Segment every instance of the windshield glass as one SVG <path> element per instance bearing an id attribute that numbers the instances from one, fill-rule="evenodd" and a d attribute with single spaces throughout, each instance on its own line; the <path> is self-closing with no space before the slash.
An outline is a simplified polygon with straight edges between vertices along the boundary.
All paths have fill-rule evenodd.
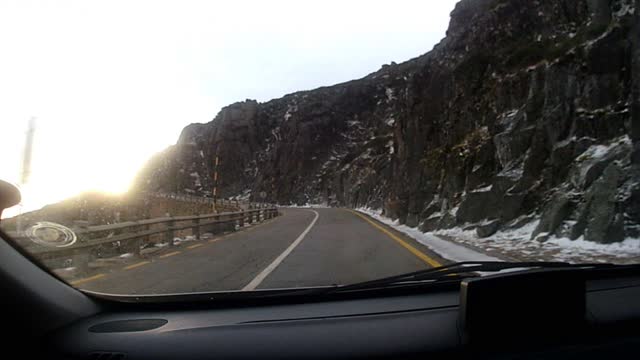
<path id="1" fill-rule="evenodd" d="M 33 0 L 0 3 L 0 86 L 1 182 L 2 230 L 10 240 L 55 274 L 75 287 L 110 294 L 159 294 L 310 287 L 353 284 L 465 261 L 551 261 L 629 264 L 640 262 L 640 10 L 635 0 L 577 1 L 448 0 L 444 1 L 199 1 L 53 2 Z M 11 201 L 11 183 L 21 190 L 21 202 Z"/>

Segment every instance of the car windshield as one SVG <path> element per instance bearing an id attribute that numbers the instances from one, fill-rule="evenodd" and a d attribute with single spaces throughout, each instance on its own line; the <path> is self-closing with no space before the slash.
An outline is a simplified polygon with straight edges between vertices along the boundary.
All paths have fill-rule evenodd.
<path id="1" fill-rule="evenodd" d="M 322 287 L 371 281 L 460 262 L 552 262 L 633 264 L 640 262 L 640 36 L 640 11 L 635 0 L 587 1 L 446 0 L 354 1 L 50 1 L 29 0 L 0 2 L 0 135 L 0 203 L 2 236 L 61 279 L 80 289 L 115 295 L 152 295 Z"/>

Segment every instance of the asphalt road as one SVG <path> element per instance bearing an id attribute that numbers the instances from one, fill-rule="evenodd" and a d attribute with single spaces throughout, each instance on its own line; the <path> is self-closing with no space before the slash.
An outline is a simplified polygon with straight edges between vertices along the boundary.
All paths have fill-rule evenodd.
<path id="1" fill-rule="evenodd" d="M 415 241 L 368 217 L 345 209 L 282 209 L 283 216 L 245 230 L 208 240 L 190 242 L 151 259 L 143 259 L 131 265 L 93 276 L 76 283 L 79 288 L 111 294 L 160 294 L 316 286 L 354 283 L 423 269 L 441 264 L 443 260 Z"/>

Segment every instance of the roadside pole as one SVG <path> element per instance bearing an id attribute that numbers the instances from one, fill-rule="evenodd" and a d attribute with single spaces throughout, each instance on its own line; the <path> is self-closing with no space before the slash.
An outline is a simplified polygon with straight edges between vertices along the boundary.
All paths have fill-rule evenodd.
<path id="1" fill-rule="evenodd" d="M 219 158 L 216 152 L 214 164 L 213 185 L 212 197 L 213 199 L 213 209 L 214 213 L 217 213 L 217 207 L 216 203 L 217 199 L 217 195 L 218 175 L 218 170 Z"/>
<path id="2" fill-rule="evenodd" d="M 31 162 L 33 147 L 33 139 L 35 131 L 35 117 L 32 117 L 29 121 L 28 125 L 28 129 L 26 134 L 26 138 L 23 155 L 22 164 L 20 183 L 22 188 L 28 183 L 31 173 Z M 21 234 L 22 228 L 22 216 L 23 204 L 21 200 L 19 207 L 18 215 L 16 218 L 16 232 Z"/>

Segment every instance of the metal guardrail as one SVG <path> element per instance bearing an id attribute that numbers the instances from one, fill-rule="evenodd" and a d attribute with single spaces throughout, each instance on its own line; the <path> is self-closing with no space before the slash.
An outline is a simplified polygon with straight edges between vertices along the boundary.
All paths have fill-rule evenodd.
<path id="1" fill-rule="evenodd" d="M 151 197 L 176 200 L 181 201 L 195 203 L 215 205 L 215 208 L 219 206 L 222 208 L 227 207 L 231 207 L 251 209 L 270 207 L 274 207 L 274 204 L 260 203 L 256 203 L 245 200 L 230 199 L 220 198 L 214 199 L 210 197 L 197 196 L 193 195 L 173 193 L 145 192 L 144 194 Z"/>
<path id="2" fill-rule="evenodd" d="M 88 226 L 74 231 L 78 237 L 78 241 L 72 245 L 66 247 L 50 248 L 43 246 L 36 246 L 29 249 L 32 254 L 41 261 L 46 261 L 65 258 L 76 258 L 74 266 L 81 267 L 87 267 L 92 257 L 92 249 L 105 245 L 119 242 L 121 247 L 125 243 L 124 247 L 128 248 L 135 256 L 140 256 L 141 248 L 146 239 L 150 236 L 164 233 L 166 243 L 170 246 L 174 246 L 175 231 L 191 229 L 194 237 L 199 240 L 201 236 L 202 227 L 229 224 L 235 228 L 236 225 L 242 227 L 246 224 L 261 222 L 278 216 L 278 209 L 273 207 L 255 209 L 234 212 L 181 216 L 174 216 L 133 221 L 104 225 Z M 149 228 L 155 224 L 156 228 Z"/>

